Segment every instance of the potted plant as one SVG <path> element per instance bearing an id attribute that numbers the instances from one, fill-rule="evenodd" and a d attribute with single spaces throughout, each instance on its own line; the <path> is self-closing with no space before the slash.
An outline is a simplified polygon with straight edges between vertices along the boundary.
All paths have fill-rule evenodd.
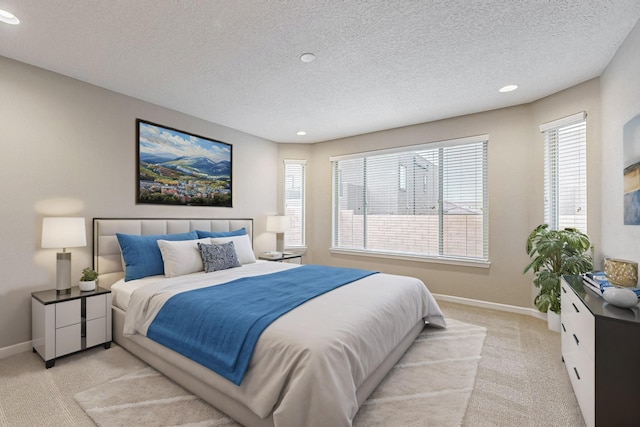
<path id="1" fill-rule="evenodd" d="M 90 268 L 84 268 L 82 271 L 82 275 L 79 282 L 79 287 L 81 291 L 91 291 L 95 290 L 96 284 L 96 280 L 98 276 L 97 272 Z"/>
<path id="2" fill-rule="evenodd" d="M 593 258 L 591 252 L 592 245 L 588 236 L 584 233 L 574 228 L 566 228 L 562 230 L 551 230 L 547 224 L 543 224 L 536 227 L 530 234 L 527 240 L 526 251 L 532 262 L 526 266 L 523 273 L 527 273 L 530 269 L 536 275 L 532 283 L 540 290 L 534 301 L 535 306 L 543 313 L 548 313 L 549 329 L 560 331 L 559 316 L 561 310 L 560 299 L 560 283 L 562 275 L 576 275 L 585 273 L 593 269 Z"/>

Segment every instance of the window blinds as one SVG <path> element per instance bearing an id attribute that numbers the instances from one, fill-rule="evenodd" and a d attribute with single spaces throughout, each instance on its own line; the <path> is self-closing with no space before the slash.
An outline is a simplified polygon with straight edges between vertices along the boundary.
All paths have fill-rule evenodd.
<path id="1" fill-rule="evenodd" d="M 583 112 L 540 126 L 541 131 L 544 135 L 545 153 L 545 222 L 553 229 L 562 229 L 570 226 L 587 233 L 587 187 L 586 154 L 586 114 Z"/>
<path id="2" fill-rule="evenodd" d="M 488 136 L 475 137 L 332 158 L 333 182 L 333 248 L 388 254 L 484 261 L 488 260 L 487 173 L 487 152 Z"/>
<path id="3" fill-rule="evenodd" d="M 292 160 L 284 159 L 284 214 L 290 217 L 290 228 L 284 235 L 284 244 L 286 248 L 301 247 L 305 247 L 305 176 L 306 160 Z"/>

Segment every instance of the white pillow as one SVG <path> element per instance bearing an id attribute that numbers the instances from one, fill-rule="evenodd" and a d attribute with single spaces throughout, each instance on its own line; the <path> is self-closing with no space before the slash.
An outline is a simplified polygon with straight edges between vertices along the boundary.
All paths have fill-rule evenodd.
<path id="1" fill-rule="evenodd" d="M 158 240 L 157 243 L 159 247 L 164 265 L 164 273 L 166 277 L 174 277 L 197 272 L 204 271 L 204 267 L 200 251 L 198 247 L 198 242 L 208 244 L 212 243 L 210 238 L 202 238 L 204 239 L 178 241 Z"/>
<path id="2" fill-rule="evenodd" d="M 250 240 L 248 235 L 246 233 L 245 235 L 225 237 L 215 238 L 211 238 L 211 242 L 215 244 L 225 243 L 229 242 L 233 242 L 239 260 L 241 264 L 255 263 L 256 259 L 254 253 L 252 249 Z"/>

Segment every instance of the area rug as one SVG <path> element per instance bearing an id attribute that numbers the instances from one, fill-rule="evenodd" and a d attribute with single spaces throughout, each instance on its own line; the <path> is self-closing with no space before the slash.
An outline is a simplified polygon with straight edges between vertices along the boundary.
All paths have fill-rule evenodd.
<path id="1" fill-rule="evenodd" d="M 486 332 L 485 328 L 449 319 L 447 330 L 426 327 L 406 353 L 363 405 L 353 421 L 355 427 L 383 426 L 461 426 L 471 394 Z M 109 427 L 126 426 L 240 426 L 236 422 L 149 367 L 129 373 L 88 390 L 76 394 L 74 398 L 92 420 L 99 426 Z"/>

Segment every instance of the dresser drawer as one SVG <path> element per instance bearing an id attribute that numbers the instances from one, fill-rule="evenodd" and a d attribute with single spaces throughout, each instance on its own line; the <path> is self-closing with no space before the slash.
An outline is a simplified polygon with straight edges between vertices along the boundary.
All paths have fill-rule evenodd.
<path id="1" fill-rule="evenodd" d="M 595 319 L 593 315 L 589 310 L 573 291 L 569 289 L 567 284 L 562 283 L 561 292 L 561 318 L 562 326 L 570 336 L 577 347 L 587 353 L 591 360 L 595 360 Z M 564 349 L 565 340 L 563 341 L 563 353 Z M 565 330 L 561 332 L 565 335 Z"/>
<path id="2" fill-rule="evenodd" d="M 583 351 L 563 352 L 563 357 L 573 389 L 580 407 L 587 426 L 595 426 L 595 365 L 593 360 Z"/>

